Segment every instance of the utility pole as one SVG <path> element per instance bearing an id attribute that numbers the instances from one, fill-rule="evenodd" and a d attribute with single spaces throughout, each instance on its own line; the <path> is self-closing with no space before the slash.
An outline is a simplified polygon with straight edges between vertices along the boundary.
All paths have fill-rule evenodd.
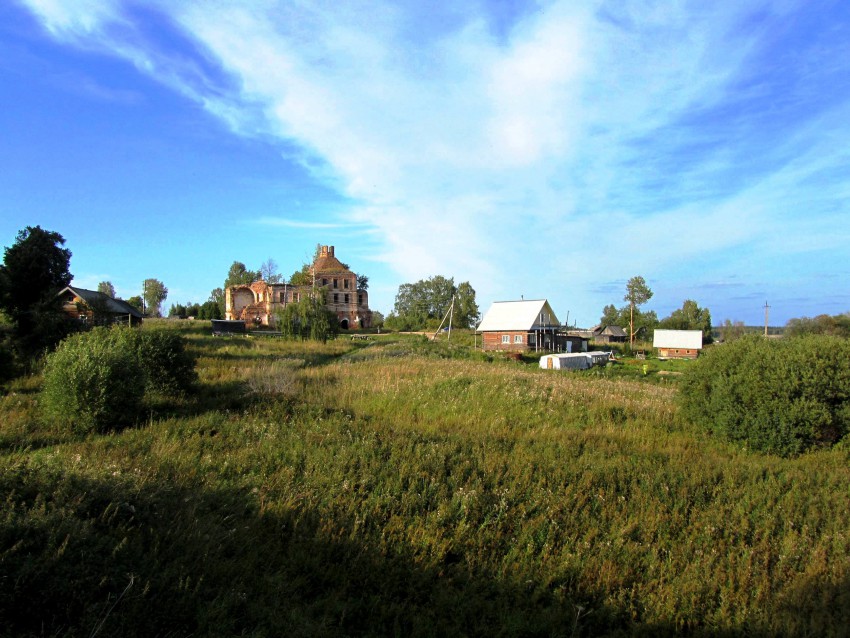
<path id="1" fill-rule="evenodd" d="M 453 316 L 454 296 L 453 296 L 451 301 L 451 305 L 449 309 L 444 316 L 439 326 L 433 336 L 432 340 L 436 338 L 440 331 L 447 318 L 449 318 L 448 333 L 448 340 L 450 340 L 451 332 L 451 316 Z"/>
<path id="2" fill-rule="evenodd" d="M 770 306 L 768 304 L 766 300 L 764 307 L 765 311 L 765 323 L 764 336 L 767 337 L 768 335 L 768 330 L 769 310 Z"/>

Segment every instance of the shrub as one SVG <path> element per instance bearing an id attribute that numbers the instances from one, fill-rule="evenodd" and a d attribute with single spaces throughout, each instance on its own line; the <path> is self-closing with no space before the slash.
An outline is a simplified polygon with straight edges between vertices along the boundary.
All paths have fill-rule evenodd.
<path id="1" fill-rule="evenodd" d="M 182 394 L 190 390 L 197 380 L 194 357 L 186 350 L 186 340 L 177 332 L 160 330 L 146 331 L 123 329 L 124 336 L 130 339 L 145 375 L 146 383 L 148 389 L 169 394 Z"/>
<path id="2" fill-rule="evenodd" d="M 48 417 L 79 432 L 103 431 L 111 427 L 127 424 L 138 414 L 144 394 L 145 376 L 135 352 L 106 328 L 96 328 L 89 332 L 73 335 L 61 343 L 55 352 L 47 356 L 41 404 Z"/>
<path id="3" fill-rule="evenodd" d="M 685 375 L 680 386 L 680 399 L 685 417 L 729 440 L 746 443 L 751 449 L 786 456 L 797 455 L 813 447 L 831 445 L 847 434 L 850 422 L 850 342 L 833 337 L 805 337 L 775 341 L 756 336 L 747 336 L 734 342 L 710 349 Z"/>

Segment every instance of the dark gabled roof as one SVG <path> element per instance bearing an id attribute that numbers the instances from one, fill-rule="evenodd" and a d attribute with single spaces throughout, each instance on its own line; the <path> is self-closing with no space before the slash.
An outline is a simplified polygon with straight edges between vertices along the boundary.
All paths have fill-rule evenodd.
<path id="1" fill-rule="evenodd" d="M 622 328 L 618 326 L 606 326 L 601 334 L 616 337 L 626 337 L 627 335 L 626 331 Z"/>
<path id="2" fill-rule="evenodd" d="M 67 286 L 56 295 L 60 296 L 69 291 L 84 301 L 90 306 L 99 306 L 114 314 L 129 314 L 137 318 L 143 318 L 143 314 L 140 311 L 121 299 L 114 299 L 103 293 L 86 289 L 71 286 Z"/>
<path id="3" fill-rule="evenodd" d="M 603 335 L 615 337 L 627 337 L 628 335 L 624 329 L 618 326 L 614 326 L 599 324 L 597 324 L 590 329 L 591 332 L 597 335 Z"/>

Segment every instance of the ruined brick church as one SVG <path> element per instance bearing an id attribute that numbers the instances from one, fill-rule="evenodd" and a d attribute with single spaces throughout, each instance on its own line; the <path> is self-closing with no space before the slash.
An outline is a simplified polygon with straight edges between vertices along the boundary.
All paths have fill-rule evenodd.
<path id="1" fill-rule="evenodd" d="M 370 328 L 372 315 L 368 305 L 368 294 L 366 290 L 357 288 L 357 276 L 334 256 L 334 246 L 322 246 L 312 265 L 311 272 L 314 282 L 309 285 L 295 285 L 284 283 L 270 283 L 260 280 L 247 285 L 232 286 L 225 291 L 226 320 L 244 320 L 247 325 L 276 327 L 276 314 L 284 309 L 287 304 L 300 301 L 317 291 L 324 291 L 326 307 L 336 314 L 341 329 Z"/>

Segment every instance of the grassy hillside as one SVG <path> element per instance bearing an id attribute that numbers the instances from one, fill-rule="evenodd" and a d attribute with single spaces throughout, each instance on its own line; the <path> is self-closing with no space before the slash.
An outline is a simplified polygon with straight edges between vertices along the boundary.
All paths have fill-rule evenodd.
<path id="1" fill-rule="evenodd" d="M 37 409 L 39 377 L 8 383 L 0 400 L 0 632 L 6 635 L 71 636 L 167 636 L 506 635 L 578 636 L 689 633 L 699 635 L 846 635 L 850 620 L 850 456 L 846 447 L 791 460 L 761 456 L 720 444 L 680 422 L 675 405 L 675 384 L 651 374 L 558 373 L 471 352 L 462 342 L 433 344 L 418 336 L 381 336 L 367 343 L 342 339 L 323 345 L 258 338 L 212 339 L 198 325 L 184 329 L 198 360 L 201 389 L 189 400 L 153 399 L 138 425 L 109 435 L 75 436 L 43 425 Z"/>

